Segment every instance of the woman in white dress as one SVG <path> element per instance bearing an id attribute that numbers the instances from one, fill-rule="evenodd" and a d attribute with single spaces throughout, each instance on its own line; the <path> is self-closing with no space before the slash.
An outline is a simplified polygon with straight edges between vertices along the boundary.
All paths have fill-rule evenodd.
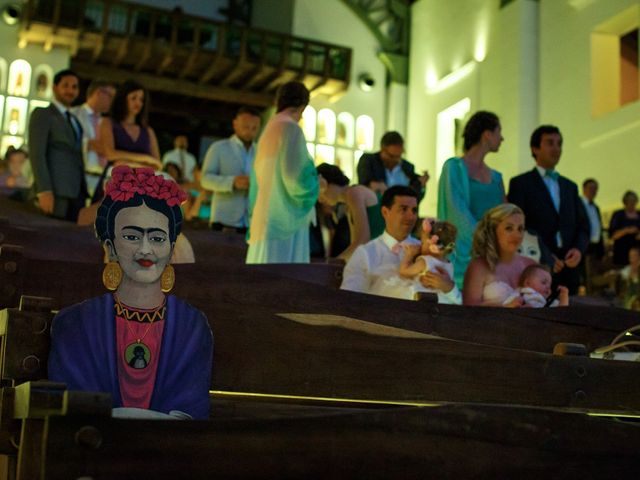
<path id="1" fill-rule="evenodd" d="M 469 265 L 464 278 L 463 305 L 479 306 L 492 306 L 519 307 L 523 305 L 523 298 L 516 291 L 521 273 L 527 266 L 536 263 L 531 259 L 518 254 L 518 249 L 523 239 L 524 233 L 524 215 L 521 209 L 513 204 L 506 203 L 497 206 L 487 211 L 478 224 L 474 233 L 472 249 L 472 260 Z"/>

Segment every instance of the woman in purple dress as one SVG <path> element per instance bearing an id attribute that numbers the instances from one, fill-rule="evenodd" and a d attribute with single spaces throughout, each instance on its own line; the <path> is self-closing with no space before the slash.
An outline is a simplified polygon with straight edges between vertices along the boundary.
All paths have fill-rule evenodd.
<path id="1" fill-rule="evenodd" d="M 132 81 L 126 81 L 118 90 L 112 106 L 110 118 L 105 118 L 100 125 L 100 137 L 104 154 L 108 161 L 115 165 L 126 164 L 132 167 L 150 167 L 160 171 L 162 167 L 157 139 L 153 130 L 148 124 L 148 113 L 149 101 L 148 94 L 142 85 Z"/>
<path id="2" fill-rule="evenodd" d="M 173 285 L 174 277 L 173 268 L 169 263 L 182 222 L 181 204 L 185 199 L 185 194 L 176 183 L 156 174 L 149 168 L 132 169 L 126 165 L 114 168 L 95 222 L 96 233 L 108 252 L 110 260 L 103 273 L 103 282 L 111 292 L 62 310 L 54 319 L 51 331 L 51 351 L 49 359 L 49 380 L 66 383 L 70 390 L 107 392 L 112 395 L 114 415 L 132 414 L 148 417 L 149 411 L 180 418 L 207 419 L 209 410 L 209 389 L 212 364 L 213 338 L 206 317 L 199 311 L 171 295 L 165 295 Z"/>

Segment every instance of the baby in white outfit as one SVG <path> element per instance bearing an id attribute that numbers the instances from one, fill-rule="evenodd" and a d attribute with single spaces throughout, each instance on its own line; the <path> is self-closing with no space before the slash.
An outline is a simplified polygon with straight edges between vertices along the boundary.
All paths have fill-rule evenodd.
<path id="1" fill-rule="evenodd" d="M 525 307 L 541 308 L 545 306 L 551 293 L 552 278 L 548 268 L 540 264 L 532 264 L 525 268 L 520 277 L 518 285 L 517 294 L 523 297 Z M 552 307 L 569 306 L 569 296 L 568 289 L 563 286 L 558 286 L 559 295 L 549 306 Z M 504 302 L 507 303 L 514 299 L 513 294 Z"/>

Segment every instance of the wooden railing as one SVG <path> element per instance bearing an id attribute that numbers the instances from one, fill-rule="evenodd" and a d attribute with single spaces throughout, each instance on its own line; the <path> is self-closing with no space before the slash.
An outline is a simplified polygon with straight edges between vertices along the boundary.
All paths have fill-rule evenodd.
<path id="1" fill-rule="evenodd" d="M 77 30 L 80 35 L 87 32 L 124 37 L 146 39 L 192 50 L 213 52 L 232 58 L 315 74 L 348 82 L 350 73 L 351 49 L 343 46 L 324 43 L 264 30 L 230 24 L 190 15 L 177 11 L 170 11 L 120 0 L 28 0 L 22 18 L 23 28 L 29 29 L 34 22 L 52 25 L 54 32 L 61 28 Z"/>

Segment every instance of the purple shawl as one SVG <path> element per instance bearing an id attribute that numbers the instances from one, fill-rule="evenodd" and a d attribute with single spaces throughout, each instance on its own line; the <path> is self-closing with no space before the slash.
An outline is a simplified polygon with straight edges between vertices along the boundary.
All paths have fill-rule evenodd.
<path id="1" fill-rule="evenodd" d="M 104 392 L 112 394 L 113 408 L 122 406 L 117 370 L 114 301 L 112 294 L 108 293 L 61 310 L 52 323 L 51 332 L 51 347 L 48 366 L 48 374 L 51 381 L 66 383 L 69 390 Z M 169 294 L 157 374 L 149 409 L 166 413 L 176 409 L 187 413 L 195 419 L 208 419 L 210 405 L 208 393 L 210 387 L 213 351 L 213 337 L 206 318 L 203 313 Z"/>

